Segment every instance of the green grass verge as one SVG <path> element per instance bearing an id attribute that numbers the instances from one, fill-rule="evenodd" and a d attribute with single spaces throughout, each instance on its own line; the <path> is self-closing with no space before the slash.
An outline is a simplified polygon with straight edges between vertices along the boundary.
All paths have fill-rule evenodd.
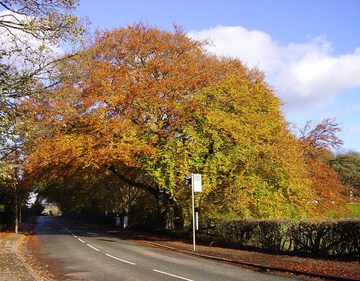
<path id="1" fill-rule="evenodd" d="M 351 202 L 353 203 L 349 203 L 349 208 L 350 210 L 349 217 L 354 218 L 360 218 L 360 202 Z"/>

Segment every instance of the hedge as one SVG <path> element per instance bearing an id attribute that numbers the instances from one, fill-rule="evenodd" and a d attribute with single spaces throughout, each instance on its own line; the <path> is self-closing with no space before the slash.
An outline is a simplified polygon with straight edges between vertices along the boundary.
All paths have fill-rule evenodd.
<path id="1" fill-rule="evenodd" d="M 360 219 L 307 221 L 269 220 L 255 220 L 251 219 L 241 220 L 213 219 L 207 219 L 202 221 L 198 235 L 198 239 L 212 244 L 236 248 L 251 249 L 264 252 L 279 253 L 310 256 L 343 258 L 358 260 L 360 252 Z"/>

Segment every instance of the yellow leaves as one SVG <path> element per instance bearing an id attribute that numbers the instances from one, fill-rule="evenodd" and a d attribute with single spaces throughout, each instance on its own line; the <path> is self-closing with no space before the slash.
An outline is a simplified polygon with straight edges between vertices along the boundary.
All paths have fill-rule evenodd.
<path id="1" fill-rule="evenodd" d="M 281 114 L 279 101 L 266 84 L 261 73 L 254 70 L 241 69 L 227 76 L 220 82 L 206 88 L 198 95 L 194 99 L 202 105 L 202 110 L 196 111 L 201 121 L 201 129 L 196 134 L 196 139 L 208 138 L 210 146 L 207 163 L 204 167 L 205 176 L 212 178 L 208 180 L 210 187 L 206 189 L 205 198 L 221 197 L 226 206 L 223 210 L 246 217 L 250 214 L 256 217 L 275 217 L 303 216 L 302 212 L 294 213 L 297 208 L 307 209 L 304 213 L 308 213 L 307 202 L 311 197 L 311 183 L 305 179 L 306 175 L 305 163 L 301 156 L 300 149 L 296 140 L 288 131 L 286 122 Z"/>
<path id="2" fill-rule="evenodd" d="M 189 189 L 184 183 L 184 176 L 194 172 L 203 174 L 204 190 L 201 196 L 208 209 L 224 214 L 228 212 L 243 217 L 282 217 L 299 215 L 301 208 L 305 209 L 311 195 L 311 183 L 306 176 L 305 164 L 298 143 L 290 133 L 280 109 L 280 102 L 265 81 L 263 74 L 255 69 L 247 69 L 239 60 L 212 58 L 201 51 L 202 42 L 193 42 L 178 30 L 175 34 L 139 24 L 130 27 L 97 34 L 96 42 L 64 66 L 64 70 L 77 70 L 43 100 L 38 100 L 28 106 L 42 116 L 39 121 L 36 114 L 31 122 L 41 130 L 31 136 L 40 136 L 41 142 L 28 139 L 29 149 L 28 167 L 34 172 L 51 169 L 53 173 L 70 173 L 107 168 L 117 164 L 125 175 L 131 168 L 141 171 L 142 177 L 138 180 L 150 181 L 153 186 L 150 190 L 162 190 L 173 198 L 181 197 L 186 201 Z"/>

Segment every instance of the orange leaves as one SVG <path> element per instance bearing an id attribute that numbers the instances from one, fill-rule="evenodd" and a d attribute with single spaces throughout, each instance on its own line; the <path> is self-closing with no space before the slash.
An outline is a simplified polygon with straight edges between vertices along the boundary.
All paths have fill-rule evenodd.
<path id="1" fill-rule="evenodd" d="M 320 217 L 328 216 L 330 213 L 335 214 L 338 216 L 341 215 L 344 210 L 345 196 L 345 186 L 341 184 L 340 178 L 336 172 L 321 158 L 317 157 L 318 158 L 307 159 L 308 176 L 312 183 L 315 192 L 312 202 L 311 201 L 314 212 L 314 215 Z"/>
<path id="2" fill-rule="evenodd" d="M 340 179 L 336 172 L 326 162 L 326 157 L 331 154 L 330 149 L 338 147 L 343 143 L 336 135 L 336 134 L 340 129 L 334 119 L 327 118 L 313 127 L 311 121 L 307 122 L 304 128 L 298 129 L 298 136 L 302 150 L 303 156 L 306 162 L 307 173 L 307 177 L 311 182 L 314 192 L 312 202 L 313 213 L 317 216 L 325 216 L 331 212 L 335 214 L 341 214 L 345 201 L 345 188 L 341 183 Z"/>
<path id="3" fill-rule="evenodd" d="M 53 175 L 74 174 L 78 171 L 91 171 L 117 167 L 117 172 L 122 180 L 129 183 L 124 175 L 136 169 L 139 181 L 147 180 L 137 185 L 147 189 L 156 196 L 162 191 L 172 200 L 179 198 L 187 201 L 188 187 L 183 183 L 185 175 L 195 172 L 204 174 L 204 188 L 203 199 L 209 210 L 225 214 L 229 211 L 238 216 L 277 217 L 286 217 L 302 216 L 301 209 L 306 209 L 312 193 L 298 142 L 290 133 L 280 109 L 280 102 L 265 81 L 263 73 L 255 69 L 247 69 L 240 61 L 232 59 L 219 59 L 208 55 L 202 49 L 203 43 L 190 40 L 178 29 L 173 33 L 156 29 L 140 23 L 126 28 L 98 33 L 94 43 L 62 66 L 64 78 L 57 87 L 40 98 L 29 100 L 28 109 L 34 111 L 27 126 L 36 128 L 27 141 L 28 149 L 27 168 L 32 174 L 49 173 Z M 65 74 L 73 71 L 69 77 Z"/>

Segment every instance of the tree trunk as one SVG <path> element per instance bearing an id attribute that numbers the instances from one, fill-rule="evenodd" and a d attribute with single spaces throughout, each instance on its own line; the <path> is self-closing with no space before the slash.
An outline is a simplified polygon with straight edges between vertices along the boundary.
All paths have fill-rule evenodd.
<path id="1" fill-rule="evenodd" d="M 176 199 L 170 197 L 170 195 L 166 193 L 160 191 L 158 187 L 151 186 L 147 184 L 141 183 L 143 182 L 138 182 L 128 178 L 124 175 L 118 170 L 116 169 L 114 165 L 109 166 L 109 170 L 113 172 L 119 179 L 128 184 L 135 187 L 147 190 L 156 198 L 159 203 L 158 220 L 157 224 L 159 224 L 158 227 L 165 228 L 166 222 L 165 218 L 166 216 L 166 212 L 168 213 L 170 208 L 173 208 L 174 212 L 174 226 L 176 230 L 182 230 L 184 226 L 184 217 L 182 208 Z M 161 211 L 161 207 L 165 207 L 165 211 Z"/>
<path id="2" fill-rule="evenodd" d="M 15 234 L 18 234 L 19 218 L 19 208 L 18 199 L 17 188 L 17 184 L 15 184 Z"/>
<path id="3" fill-rule="evenodd" d="M 175 230 L 182 230 L 184 226 L 184 216 L 182 207 L 178 203 L 176 200 L 172 199 L 172 205 L 174 212 L 174 224 Z"/>

